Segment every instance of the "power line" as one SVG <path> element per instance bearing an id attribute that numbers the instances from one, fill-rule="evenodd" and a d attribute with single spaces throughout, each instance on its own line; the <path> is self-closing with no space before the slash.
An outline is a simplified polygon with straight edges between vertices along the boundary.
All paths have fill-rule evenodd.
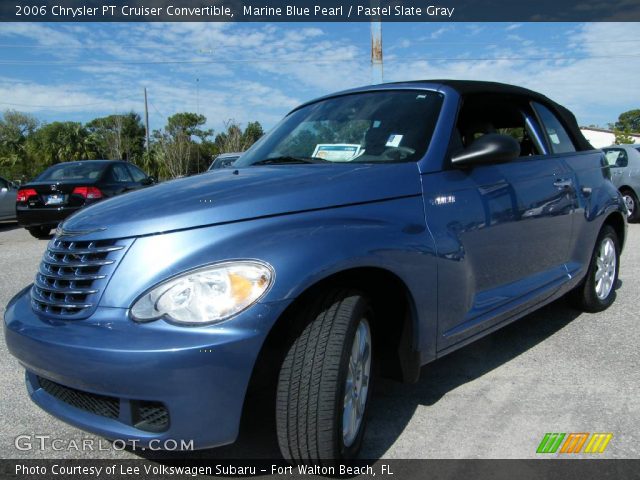
<path id="1" fill-rule="evenodd" d="M 0 65 L 35 66 L 85 66 L 89 67 L 93 66 L 116 65 L 147 65 L 180 64 L 191 64 L 195 65 L 202 64 L 241 63 L 297 63 L 310 62 L 308 58 L 285 59 L 277 59 L 253 58 L 251 59 L 244 59 L 190 60 L 167 60 L 145 61 L 97 61 L 89 63 L 85 62 L 69 61 L 45 61 L 35 60 L 31 61 L 11 60 L 0 60 Z M 313 60 L 312 63 L 327 63 L 348 61 L 350 62 L 355 61 L 352 59 L 328 59 L 324 60 Z"/>
<path id="2" fill-rule="evenodd" d="M 317 59 L 309 60 L 309 58 L 275 58 L 269 59 L 262 57 L 261 58 L 239 59 L 182 60 L 133 61 L 98 61 L 89 63 L 85 62 L 55 61 L 42 61 L 0 60 L 0 65 L 31 66 L 81 66 L 85 67 L 119 65 L 162 65 L 181 64 L 198 65 L 232 63 L 305 63 L 317 64 L 321 63 L 364 62 L 364 60 L 352 58 L 336 59 Z M 639 58 L 640 54 L 628 54 L 624 55 L 566 55 L 533 57 L 529 56 L 510 56 L 458 57 L 433 57 L 425 56 L 403 57 L 390 57 L 387 61 L 453 61 L 458 62 L 507 60 L 516 61 L 568 60 Z"/>
<path id="3" fill-rule="evenodd" d="M 153 108 L 161 117 L 166 118 L 167 118 L 167 115 L 163 114 L 155 105 L 154 103 L 149 100 L 149 103 Z"/>
<path id="4" fill-rule="evenodd" d="M 532 39 L 523 38 L 517 39 L 508 39 L 501 42 L 495 41 L 487 42 L 465 41 L 443 41 L 435 39 L 414 40 L 408 39 L 411 45 L 457 45 L 492 46 L 505 46 L 505 43 L 516 43 L 531 42 L 531 46 L 543 48 L 547 45 L 581 45 L 579 46 L 590 45 L 617 44 L 624 43 L 640 43 L 640 39 L 619 40 L 605 41 L 579 41 L 575 40 L 557 41 L 544 41 L 540 42 Z M 391 45 L 391 47 L 397 47 L 402 45 Z"/>
<path id="5" fill-rule="evenodd" d="M 106 50 L 114 48 L 127 49 L 155 49 L 162 50 L 167 48 L 167 44 L 144 44 L 122 45 L 107 44 L 93 45 L 69 45 L 57 44 L 53 45 L 31 44 L 5 44 L 0 44 L 0 48 L 7 49 L 15 48 L 22 49 L 53 49 L 57 50 L 68 49 L 102 49 Z M 539 41 L 527 38 L 522 38 L 514 41 L 519 42 L 530 41 L 535 43 L 536 46 L 541 47 L 545 45 L 565 45 L 570 44 L 591 45 L 634 43 L 640 43 L 640 39 L 612 40 L 584 41 L 569 40 L 563 41 Z M 435 39 L 425 39 L 421 40 L 408 40 L 413 44 L 444 45 L 471 45 L 494 46 L 502 46 L 506 42 L 500 42 L 492 41 L 488 42 L 472 41 L 446 41 Z M 182 48 L 175 48 L 175 50 L 185 50 L 214 51 L 214 48 L 205 46 L 186 46 Z M 291 45 L 291 42 L 276 42 L 268 43 L 262 40 L 261 45 L 270 47 L 287 46 Z M 222 49 L 256 47 L 256 45 L 217 45 L 218 49 Z M 398 46 L 392 44 L 390 47 Z"/>
<path id="6" fill-rule="evenodd" d="M 82 104 L 62 105 L 46 105 L 28 104 L 8 102 L 0 102 L 0 105 L 19 107 L 43 108 L 50 109 L 78 108 L 83 107 L 101 105 L 115 101 L 116 100 L 104 100 L 104 101 L 89 103 Z M 120 99 L 117 101 L 130 100 L 134 100 L 130 96 L 129 98 Z"/>
<path id="7" fill-rule="evenodd" d="M 388 61 L 390 62 L 397 61 L 454 61 L 458 62 L 471 61 L 484 61 L 501 60 L 524 61 L 560 60 L 586 60 L 590 59 L 635 58 L 640 57 L 640 54 L 630 54 L 626 55 L 602 55 L 580 56 L 560 55 L 562 56 L 543 56 L 535 57 L 521 56 L 499 57 L 419 57 L 390 57 Z"/>
<path id="8" fill-rule="evenodd" d="M 47 50 L 51 49 L 58 50 L 79 50 L 88 49 L 107 50 L 116 48 L 129 50 L 134 49 L 150 49 L 165 50 L 169 47 L 174 50 L 181 51 L 186 50 L 190 51 L 211 52 L 217 49 L 240 49 L 264 47 L 274 47 L 291 46 L 293 42 L 291 41 L 268 42 L 266 39 L 259 42 L 245 45 L 237 44 L 232 45 L 224 44 L 218 42 L 215 47 L 204 45 L 198 45 L 170 46 L 165 43 L 120 45 L 111 43 L 89 45 L 83 44 L 66 44 L 22 44 L 0 43 L 0 48 L 5 49 L 38 49 Z M 332 41 L 329 38 L 321 41 Z"/>

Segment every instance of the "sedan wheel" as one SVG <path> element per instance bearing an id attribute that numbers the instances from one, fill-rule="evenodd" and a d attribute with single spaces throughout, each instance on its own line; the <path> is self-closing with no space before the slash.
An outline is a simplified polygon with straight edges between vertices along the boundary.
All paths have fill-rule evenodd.
<path id="1" fill-rule="evenodd" d="M 628 212 L 627 214 L 627 218 L 629 222 L 634 222 L 638 220 L 639 213 L 638 210 L 638 202 L 637 198 L 633 192 L 625 189 L 622 193 L 622 196 Z"/>
<path id="2" fill-rule="evenodd" d="M 42 226 L 39 226 L 35 227 L 27 227 L 27 229 L 32 236 L 38 239 L 48 239 L 50 235 L 51 229 L 50 227 Z"/>

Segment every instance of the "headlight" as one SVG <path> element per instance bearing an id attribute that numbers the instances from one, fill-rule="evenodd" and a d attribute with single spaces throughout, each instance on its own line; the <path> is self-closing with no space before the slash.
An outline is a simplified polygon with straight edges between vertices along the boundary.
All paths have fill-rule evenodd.
<path id="1" fill-rule="evenodd" d="M 274 277 L 271 266 L 255 261 L 239 261 L 217 264 L 191 271 L 156 286 L 146 293 L 136 301 L 131 310 L 132 318 L 137 321 L 149 321 L 163 317 L 178 323 L 193 324 L 215 323 L 226 319 L 244 310 L 260 299 L 270 286 Z"/>

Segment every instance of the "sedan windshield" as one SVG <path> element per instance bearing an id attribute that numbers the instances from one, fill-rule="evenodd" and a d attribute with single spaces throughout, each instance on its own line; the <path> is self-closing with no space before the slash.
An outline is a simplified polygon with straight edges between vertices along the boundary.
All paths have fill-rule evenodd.
<path id="1" fill-rule="evenodd" d="M 105 167 L 105 163 L 89 162 L 69 162 L 55 165 L 46 170 L 35 179 L 35 181 L 52 181 L 63 182 L 86 181 L 96 181 L 102 173 Z"/>
<path id="2" fill-rule="evenodd" d="M 238 156 L 220 156 L 215 159 L 209 168 L 209 170 L 212 170 L 225 168 L 229 168 L 233 166 L 235 161 L 239 158 L 239 154 Z"/>
<path id="3" fill-rule="evenodd" d="M 291 113 L 270 132 L 262 138 L 235 163 L 236 168 L 255 165 L 322 163 L 381 163 L 417 161 L 424 155 L 431 139 L 442 102 L 442 94 L 430 91 L 384 91 L 352 94 L 323 100 L 303 107 Z"/>

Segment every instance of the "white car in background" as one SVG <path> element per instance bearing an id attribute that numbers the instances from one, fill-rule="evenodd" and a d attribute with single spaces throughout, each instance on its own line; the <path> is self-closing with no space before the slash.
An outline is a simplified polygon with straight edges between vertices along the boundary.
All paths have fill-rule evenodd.
<path id="1" fill-rule="evenodd" d="M 628 222 L 637 222 L 640 218 L 640 206 L 639 202 L 640 192 L 640 144 L 622 144 L 603 148 L 607 162 L 611 168 L 611 180 L 621 193 L 624 199 L 628 212 Z"/>
<path id="2" fill-rule="evenodd" d="M 0 220 L 12 220 L 16 218 L 16 204 L 17 186 L 12 182 L 1 177 L 0 178 Z"/>

